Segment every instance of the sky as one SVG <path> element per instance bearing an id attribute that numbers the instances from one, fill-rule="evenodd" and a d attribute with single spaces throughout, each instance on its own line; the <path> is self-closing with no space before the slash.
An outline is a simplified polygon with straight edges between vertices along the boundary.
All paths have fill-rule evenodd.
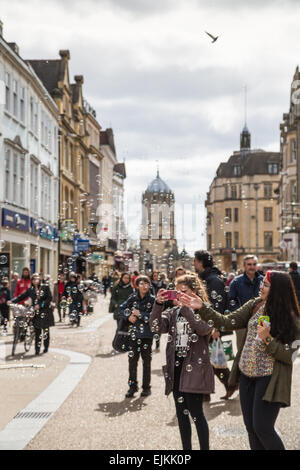
<path id="1" fill-rule="evenodd" d="M 0 0 L 0 18 L 4 24 L 4 38 L 9 42 L 17 42 L 23 59 L 57 59 L 59 49 L 70 49 L 70 78 L 79 73 L 84 75 L 84 96 L 97 113 L 97 118 L 103 128 L 113 127 L 119 162 L 125 160 L 127 176 L 125 183 L 125 217 L 129 237 L 138 239 L 141 220 L 141 194 L 155 177 L 158 164 L 161 177 L 175 193 L 176 205 L 177 235 L 179 250 L 184 246 L 191 255 L 196 249 L 205 248 L 205 198 L 220 163 L 226 161 L 234 151 L 239 149 L 239 136 L 245 122 L 244 90 L 247 85 L 247 124 L 252 136 L 252 147 L 272 151 L 280 151 L 279 125 L 283 115 L 289 108 L 290 87 L 295 69 L 300 61 L 300 31 L 299 26 L 300 2 L 296 0 L 237 1 L 233 0 L 48 0 Z M 220 37 L 213 45 L 204 31 Z"/>

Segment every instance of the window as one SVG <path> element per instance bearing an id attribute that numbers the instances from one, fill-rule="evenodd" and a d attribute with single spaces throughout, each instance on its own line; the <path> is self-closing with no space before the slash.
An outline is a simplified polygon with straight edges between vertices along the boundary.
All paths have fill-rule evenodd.
<path id="1" fill-rule="evenodd" d="M 5 109 L 8 111 L 10 111 L 11 103 L 11 78 L 10 74 L 6 72 L 5 75 L 6 93 L 5 97 L 6 97 L 5 105 Z"/>
<path id="2" fill-rule="evenodd" d="M 234 248 L 238 248 L 239 246 L 239 232 L 234 232 Z"/>
<path id="3" fill-rule="evenodd" d="M 278 164 L 276 163 L 269 163 L 268 166 L 268 173 L 271 174 L 277 174 L 278 172 Z"/>
<path id="4" fill-rule="evenodd" d="M 23 86 L 20 91 L 20 118 L 21 122 L 25 123 L 25 89 Z"/>
<path id="5" fill-rule="evenodd" d="M 272 220 L 272 209 L 273 211 L 272 207 L 264 207 L 264 221 L 267 222 L 272 222 L 273 218 Z"/>
<path id="6" fill-rule="evenodd" d="M 34 214 L 38 215 L 38 166 L 35 162 L 31 161 L 30 166 L 30 173 L 31 201 L 31 210 Z"/>
<path id="7" fill-rule="evenodd" d="M 233 199 L 237 199 L 237 189 L 236 185 L 232 185 L 231 188 L 231 198 Z"/>
<path id="8" fill-rule="evenodd" d="M 36 135 L 38 131 L 38 104 L 36 101 L 34 104 L 34 131 Z"/>
<path id="9" fill-rule="evenodd" d="M 228 186 L 229 185 L 225 184 L 225 199 L 228 199 L 229 195 L 228 197 Z"/>
<path id="10" fill-rule="evenodd" d="M 41 214 L 45 220 L 50 220 L 51 216 L 51 177 L 43 170 L 42 169 L 41 176 L 41 196 L 42 212 Z"/>
<path id="11" fill-rule="evenodd" d="M 66 138 L 64 138 L 64 165 L 65 169 L 68 169 L 68 142 Z"/>
<path id="12" fill-rule="evenodd" d="M 240 176 L 241 174 L 241 166 L 239 165 L 234 165 L 233 170 L 234 176 Z"/>
<path id="13" fill-rule="evenodd" d="M 234 208 L 234 222 L 238 222 L 239 218 L 239 210 L 238 208 Z"/>
<path id="14" fill-rule="evenodd" d="M 30 128 L 33 132 L 34 130 L 34 104 L 33 97 L 31 97 L 30 100 Z"/>
<path id="15" fill-rule="evenodd" d="M 271 198 L 272 196 L 272 183 L 264 183 L 264 197 L 267 198 Z"/>
<path id="16" fill-rule="evenodd" d="M 297 185 L 296 181 L 293 181 L 290 183 L 291 187 L 291 200 L 292 202 L 296 202 L 297 198 Z"/>
<path id="17" fill-rule="evenodd" d="M 296 162 L 297 155 L 296 150 L 296 141 L 295 139 L 291 141 L 291 157 L 290 161 L 293 163 Z"/>
<path id="18" fill-rule="evenodd" d="M 225 234 L 225 238 L 226 248 L 232 248 L 232 233 L 230 232 L 226 232 Z"/>
<path id="19" fill-rule="evenodd" d="M 225 211 L 225 222 L 231 222 L 232 220 L 232 215 L 231 208 L 226 208 Z"/>
<path id="20" fill-rule="evenodd" d="M 267 231 L 269 232 L 264 232 L 264 248 L 266 251 L 273 250 L 273 232 L 271 232 Z"/>
<path id="21" fill-rule="evenodd" d="M 18 82 L 15 80 L 13 80 L 13 113 L 15 117 L 18 117 Z"/>
<path id="22" fill-rule="evenodd" d="M 4 195 L 5 199 L 9 201 L 10 199 L 10 174 L 11 154 L 11 150 L 7 148 L 5 151 L 5 186 Z"/>
<path id="23" fill-rule="evenodd" d="M 74 219 L 74 193 L 71 189 L 70 194 L 69 206 L 70 214 L 70 218 L 73 219 Z"/>
<path id="24" fill-rule="evenodd" d="M 25 206 L 25 156 L 19 153 L 8 147 L 5 147 L 5 157 L 4 194 L 5 200 L 18 205 Z"/>

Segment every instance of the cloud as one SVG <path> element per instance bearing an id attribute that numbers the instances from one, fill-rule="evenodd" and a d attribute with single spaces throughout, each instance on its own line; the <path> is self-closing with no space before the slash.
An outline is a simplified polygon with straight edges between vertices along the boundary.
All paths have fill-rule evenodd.
<path id="1" fill-rule="evenodd" d="M 218 165 L 239 148 L 239 136 L 244 123 L 244 102 L 243 87 L 247 83 L 248 95 L 247 123 L 252 135 L 252 147 L 279 151 L 279 123 L 289 107 L 290 86 L 296 65 L 300 62 L 298 21 L 300 5 L 296 0 L 239 1 L 231 0 L 166 0 L 162 2 L 142 0 L 60 0 L 36 1 L 1 0 L 1 17 L 4 22 L 4 36 L 9 42 L 17 41 L 23 58 L 57 59 L 59 49 L 71 49 L 70 75 L 83 74 L 85 79 L 83 92 L 85 97 L 96 110 L 98 119 L 103 128 L 113 126 L 119 160 L 126 158 L 127 175 L 126 184 L 126 197 L 129 209 L 128 223 L 130 233 L 137 235 L 140 218 L 141 193 L 155 176 L 157 159 L 163 177 L 174 191 L 178 207 L 200 200 L 202 205 L 201 219 L 203 223 L 199 239 L 186 245 L 187 250 L 204 243 L 205 213 L 203 202 Z M 212 45 L 204 30 L 220 35 L 219 41 Z"/>

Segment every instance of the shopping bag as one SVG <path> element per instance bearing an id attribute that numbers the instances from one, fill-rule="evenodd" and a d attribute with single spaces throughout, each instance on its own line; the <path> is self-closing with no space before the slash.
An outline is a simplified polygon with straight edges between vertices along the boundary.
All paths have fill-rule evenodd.
<path id="1" fill-rule="evenodd" d="M 211 352 L 210 359 L 213 366 L 213 367 L 218 368 L 227 368 L 227 362 L 226 357 L 223 346 L 222 342 L 219 337 L 218 339 L 213 341 L 211 348 Z"/>
<path id="2" fill-rule="evenodd" d="M 222 340 L 222 342 L 225 354 L 227 361 L 230 361 L 235 359 L 235 357 L 233 351 L 233 345 L 231 340 L 227 340 L 227 341 Z"/>
<path id="3" fill-rule="evenodd" d="M 118 324 L 118 325 L 112 344 L 113 349 L 114 349 L 119 352 L 128 352 L 130 349 L 130 334 L 128 331 L 128 323 L 125 318 L 121 318 Z"/>

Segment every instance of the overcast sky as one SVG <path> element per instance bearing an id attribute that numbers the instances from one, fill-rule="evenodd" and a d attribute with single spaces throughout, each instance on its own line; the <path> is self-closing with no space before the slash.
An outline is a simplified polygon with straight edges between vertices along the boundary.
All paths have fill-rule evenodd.
<path id="1" fill-rule="evenodd" d="M 227 160 L 233 151 L 239 149 L 239 136 L 244 124 L 244 86 L 247 85 L 248 95 L 247 125 L 252 135 L 252 147 L 279 152 L 279 126 L 283 113 L 288 111 L 291 81 L 296 67 L 300 60 L 300 2 L 296 0 L 273 1 L 245 0 L 47 0 L 0 0 L 0 17 L 4 23 L 4 39 L 19 44 L 21 56 L 26 59 L 56 59 L 60 49 L 70 49 L 70 78 L 79 73 L 84 75 L 84 95 L 97 112 L 97 117 L 103 128 L 110 127 L 114 130 L 118 159 L 126 162 L 127 177 L 126 182 L 127 217 L 129 235 L 137 238 L 141 219 L 141 194 L 156 174 L 156 160 L 159 161 L 160 174 L 175 193 L 178 223 L 177 230 L 180 250 L 184 243 L 189 253 L 205 245 L 205 197 L 220 162 Z M 220 36 L 214 45 L 204 31 Z M 183 207 L 185 207 L 184 236 L 181 224 Z M 192 215 L 192 203 L 196 209 L 196 217 Z"/>

